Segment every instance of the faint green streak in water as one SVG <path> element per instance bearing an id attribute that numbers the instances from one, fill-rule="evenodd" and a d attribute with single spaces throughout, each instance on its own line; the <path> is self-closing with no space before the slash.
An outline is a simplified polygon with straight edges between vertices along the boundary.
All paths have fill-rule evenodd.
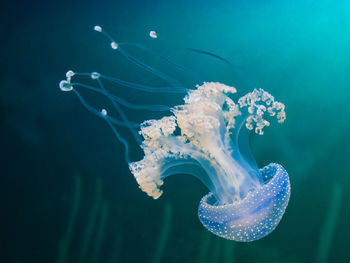
<path id="1" fill-rule="evenodd" d="M 81 199 L 82 185 L 81 178 L 78 174 L 73 177 L 73 188 L 74 186 L 73 195 L 73 204 L 71 209 L 70 218 L 70 220 L 67 229 L 59 243 L 59 248 L 58 257 L 56 261 L 56 263 L 63 263 L 68 262 L 68 255 L 71 242 L 72 234 L 76 224 L 78 212 L 80 204 Z"/>
<path id="2" fill-rule="evenodd" d="M 108 204 L 104 199 L 100 207 L 101 213 L 99 221 L 97 227 L 97 233 L 95 238 L 93 247 L 92 249 L 91 262 L 96 263 L 98 262 L 98 257 L 100 253 L 100 251 L 102 247 L 102 240 L 103 242 L 106 227 L 109 213 L 109 208 Z"/>
<path id="3" fill-rule="evenodd" d="M 161 231 L 158 237 L 158 239 L 156 245 L 156 249 L 154 253 L 153 257 L 151 261 L 153 263 L 158 263 L 162 262 L 162 259 L 167 242 L 171 227 L 171 221 L 173 210 L 172 212 L 172 207 L 170 204 L 166 204 L 163 214 L 162 226 Z"/>
<path id="4" fill-rule="evenodd" d="M 321 232 L 318 249 L 316 257 L 317 258 L 316 263 L 326 263 L 328 259 L 329 252 L 331 247 L 332 239 L 333 235 L 339 215 L 342 195 L 342 189 L 341 184 L 335 183 L 332 190 L 330 203 L 329 207 Z"/>
<path id="5" fill-rule="evenodd" d="M 91 211 L 88 217 L 86 226 L 85 231 L 83 234 L 82 241 L 80 256 L 79 261 L 82 263 L 86 262 L 86 257 L 89 246 L 91 241 L 94 228 L 95 227 L 100 205 L 102 199 L 102 195 L 103 185 L 102 180 L 98 177 L 96 184 L 95 194 L 94 197 Z"/>

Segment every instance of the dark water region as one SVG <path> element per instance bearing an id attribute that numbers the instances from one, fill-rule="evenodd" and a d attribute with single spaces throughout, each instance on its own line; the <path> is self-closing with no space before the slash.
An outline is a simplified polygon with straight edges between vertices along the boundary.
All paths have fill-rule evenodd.
<path id="1" fill-rule="evenodd" d="M 72 262 L 207 262 L 288 262 L 350 262 L 348 247 L 350 209 L 348 202 L 350 155 L 348 134 L 350 107 L 350 3 L 346 1 L 283 1 L 182 1 L 33 1 L 3 2 L 1 19 L 2 29 L 0 74 L 1 152 L 2 182 L 0 188 L 1 211 L 0 262 L 12 263 L 47 262 L 67 263 Z M 290 202 L 281 223 L 269 236 L 251 243 L 239 243 L 218 238 L 206 230 L 199 221 L 197 214 L 198 202 L 208 191 L 198 180 L 186 175 L 169 177 L 162 188 L 165 194 L 156 201 L 140 191 L 124 160 L 124 150 L 104 121 L 85 110 L 75 95 L 60 91 L 58 84 L 70 69 L 81 72 L 96 71 L 126 80 L 151 85 L 159 85 L 159 80 L 126 60 L 110 48 L 108 41 L 92 30 L 95 24 L 102 25 L 119 42 L 135 41 L 155 50 L 191 70 L 190 76 L 174 70 L 160 61 L 133 48 L 127 49 L 132 54 L 175 78 L 187 88 L 193 88 L 200 81 L 217 81 L 237 87 L 239 97 L 257 87 L 268 91 L 286 105 L 287 119 L 283 125 L 273 124 L 265 130 L 264 136 L 252 136 L 251 147 L 260 168 L 274 161 L 283 165 L 289 173 L 292 189 Z M 137 104 L 163 104 L 172 106 L 182 103 L 182 96 L 165 94 L 155 96 L 124 89 L 118 91 L 118 95 Z M 148 119 L 162 117 L 165 113 L 140 111 L 129 111 L 128 117 L 138 123 Z M 134 162 L 142 158 L 142 153 L 127 129 L 120 129 L 121 134 L 130 142 L 131 158 Z M 200 49 L 215 53 L 230 61 L 228 65 L 219 60 L 190 51 L 185 48 Z M 86 91 L 86 100 L 98 107 L 109 101 Z M 156 30 L 159 35 L 159 42 L 148 37 L 149 30 Z"/>

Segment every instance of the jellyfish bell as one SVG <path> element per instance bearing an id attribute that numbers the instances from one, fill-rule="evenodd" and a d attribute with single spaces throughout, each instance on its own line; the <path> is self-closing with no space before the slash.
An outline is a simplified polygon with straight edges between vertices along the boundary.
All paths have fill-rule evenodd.
<path id="1" fill-rule="evenodd" d="M 231 240 L 246 242 L 254 241 L 264 237 L 273 231 L 279 223 L 287 207 L 290 195 L 290 184 L 288 175 L 284 168 L 278 164 L 270 164 L 259 171 L 264 178 L 264 184 L 258 189 L 249 193 L 243 200 L 237 201 L 230 204 L 222 205 L 218 205 L 216 200 L 212 193 L 207 194 L 201 199 L 198 210 L 198 215 L 201 222 L 207 229 L 218 236 Z"/>
<path id="2" fill-rule="evenodd" d="M 125 159 L 141 190 L 156 200 L 163 194 L 161 187 L 168 176 L 178 174 L 188 174 L 196 177 L 208 188 L 209 193 L 201 199 L 198 209 L 199 220 L 209 231 L 223 238 L 243 242 L 258 240 L 272 232 L 281 220 L 289 201 L 290 193 L 290 184 L 288 174 L 281 165 L 273 163 L 259 169 L 249 148 L 249 132 L 254 132 L 259 135 L 263 135 L 265 127 L 270 125 L 268 118 L 276 118 L 279 123 L 283 123 L 286 117 L 284 105 L 263 89 L 255 89 L 240 98 L 235 102 L 233 98 L 237 92 L 235 88 L 218 82 L 206 82 L 191 89 L 175 85 L 172 78 L 129 54 L 124 48 L 125 44 L 116 42 L 100 26 L 96 26 L 95 30 L 105 35 L 112 42 L 111 47 L 119 52 L 131 62 L 167 82 L 170 86 L 158 87 L 148 86 L 111 77 L 96 72 L 88 73 L 67 72 L 66 79 L 61 81 L 60 88 L 64 91 L 73 91 L 78 97 L 84 107 L 107 122 L 118 140 L 125 147 Z M 140 92 L 153 93 L 177 93 L 184 94 L 184 103 L 173 107 L 162 105 L 139 105 L 131 103 L 108 91 L 104 86 L 105 81 Z M 98 110 L 88 104 L 79 91 L 80 88 L 89 89 L 106 97 L 117 112 L 120 119 L 112 117 L 105 108 Z M 130 121 L 123 109 L 127 109 L 171 112 L 159 119 L 146 120 L 139 125 Z M 128 129 L 145 154 L 140 161 L 131 162 L 129 156 L 129 144 L 118 131 L 119 126 Z M 165 57 L 138 44 L 132 45 L 157 56 L 178 70 L 183 68 Z M 98 87 L 72 81 L 75 76 L 89 77 L 96 82 Z M 222 60 L 217 55 L 196 50 L 196 53 L 204 54 Z"/>

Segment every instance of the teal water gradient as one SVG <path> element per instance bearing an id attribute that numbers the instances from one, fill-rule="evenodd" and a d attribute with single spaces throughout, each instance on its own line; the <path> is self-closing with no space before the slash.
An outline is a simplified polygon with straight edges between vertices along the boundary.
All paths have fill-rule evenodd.
<path id="1" fill-rule="evenodd" d="M 165 262 L 233 262 L 281 262 L 330 262 L 349 262 L 348 246 L 349 194 L 346 190 L 349 184 L 350 157 L 348 137 L 350 106 L 350 3 L 346 1 L 275 1 L 110 1 L 64 1 L 47 2 L 35 1 L 4 5 L 3 29 L 0 102 L 2 114 L 1 129 L 3 141 L 1 149 L 3 182 L 1 186 L 2 216 L 4 252 L 0 256 L 0 262 L 55 262 L 59 257 L 63 240 L 73 213 L 76 219 L 67 253 L 68 262 L 79 262 L 83 244 L 88 243 L 89 261 L 112 262 L 151 262 L 152 258 L 160 258 Z M 293 192 L 288 208 L 279 226 L 270 236 L 251 244 L 234 244 L 206 234 L 195 216 L 199 198 L 208 192 L 196 179 L 184 176 L 169 178 L 164 188 L 165 195 L 157 202 L 148 198 L 139 190 L 124 161 L 122 149 L 104 122 L 86 112 L 76 98 L 60 92 L 57 85 L 68 69 L 87 72 L 96 71 L 120 78 L 157 85 L 157 81 L 113 54 L 105 40 L 91 30 L 96 23 L 102 25 L 119 41 L 137 41 L 157 50 L 197 73 L 200 79 L 235 85 L 241 96 L 255 87 L 267 90 L 286 105 L 287 120 L 284 125 L 266 129 L 264 137 L 252 137 L 252 148 L 260 168 L 272 161 L 282 164 L 289 173 Z M 126 90 L 119 93 L 137 103 L 161 102 L 171 106 L 182 101 L 180 96 L 146 97 Z M 202 49 L 218 54 L 231 62 L 233 66 L 229 67 L 220 61 L 187 52 L 186 47 Z M 78 173 L 81 177 L 82 187 L 78 212 L 73 212 L 75 181 L 73 176 Z M 186 85 L 193 85 L 195 81 L 165 67 L 166 73 L 171 73 Z M 159 116 L 156 114 L 131 112 L 129 116 L 137 121 Z M 146 34 L 151 28 L 166 39 L 162 42 L 152 42 Z M 160 62 L 132 49 L 133 54 L 157 66 Z M 106 102 L 87 94 L 90 101 L 98 106 Z M 135 161 L 141 154 L 133 143 L 132 156 Z M 327 255 L 319 256 L 319 249 L 327 247 Z M 81 242 L 91 231 L 91 240 Z M 126 131 L 121 131 L 128 139 L 133 140 Z"/>

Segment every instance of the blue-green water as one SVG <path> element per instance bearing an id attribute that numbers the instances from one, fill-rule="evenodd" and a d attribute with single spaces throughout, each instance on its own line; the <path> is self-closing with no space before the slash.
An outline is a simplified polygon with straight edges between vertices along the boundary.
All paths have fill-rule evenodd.
<path id="1" fill-rule="evenodd" d="M 350 3 L 346 1 L 219 1 L 177 1 L 68 1 L 5 3 L 2 17 L 1 90 L 0 94 L 2 143 L 1 148 L 2 182 L 0 192 L 2 202 L 0 262 L 89 262 L 326 262 L 349 262 L 348 245 L 348 223 L 350 215 L 348 200 L 350 157 L 348 133 L 350 108 Z M 60 92 L 58 84 L 68 69 L 84 72 L 96 71 L 131 81 L 156 85 L 157 80 L 113 52 L 105 39 L 92 30 L 95 24 L 103 25 L 119 42 L 135 41 L 156 50 L 196 73 L 192 79 L 163 66 L 159 61 L 130 48 L 131 53 L 172 75 L 187 87 L 192 88 L 197 80 L 216 81 L 235 86 L 241 96 L 256 87 L 265 89 L 286 105 L 287 121 L 282 125 L 273 125 L 266 130 L 264 137 L 252 137 L 252 150 L 260 167 L 272 162 L 281 163 L 289 173 L 292 189 L 290 202 L 282 221 L 272 234 L 261 240 L 250 243 L 237 243 L 220 239 L 209 233 L 200 223 L 197 217 L 198 201 L 208 191 L 200 182 L 189 176 L 171 176 L 163 186 L 164 194 L 159 200 L 154 200 L 140 191 L 124 160 L 123 149 L 105 123 L 85 110 L 74 95 Z M 183 102 L 180 95 L 146 96 L 126 90 L 118 90 L 117 94 L 136 103 L 160 103 L 172 106 Z M 203 49 L 218 54 L 231 62 L 232 68 L 221 61 L 186 51 L 186 47 Z M 126 130 L 120 131 L 130 142 L 132 160 L 139 160 L 143 155 Z M 129 117 L 137 122 L 162 116 L 158 113 L 129 112 Z M 106 101 L 86 93 L 88 101 L 98 107 Z M 155 42 L 146 35 L 153 28 L 164 40 Z"/>

